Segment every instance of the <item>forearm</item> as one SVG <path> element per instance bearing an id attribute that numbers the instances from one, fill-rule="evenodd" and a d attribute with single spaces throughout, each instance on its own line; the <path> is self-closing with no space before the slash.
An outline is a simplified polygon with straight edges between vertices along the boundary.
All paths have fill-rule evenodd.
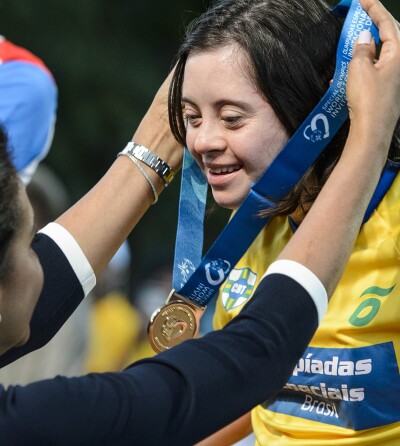
<path id="1" fill-rule="evenodd" d="M 60 378 L 34 383 L 26 387 L 12 387 L 5 391 L 0 388 L 2 411 L 0 419 L 0 444 L 31 446 L 47 444 L 67 445 L 74 444 L 121 445 L 131 444 L 150 445 L 172 444 L 176 446 L 194 444 L 246 413 L 254 406 L 271 397 L 284 385 L 314 332 L 317 324 L 317 313 L 311 296 L 297 283 L 281 274 L 275 274 L 263 281 L 256 293 L 261 293 L 248 304 L 238 317 L 223 330 L 210 333 L 203 338 L 185 342 L 156 356 L 135 364 L 122 373 L 93 374 L 86 377 L 68 379 Z"/>
<path id="2" fill-rule="evenodd" d="M 370 33 L 362 32 L 353 49 L 353 58 L 350 64 L 346 91 L 351 123 L 349 135 L 340 160 L 298 231 L 299 236 L 290 242 L 280 257 L 296 260 L 312 270 L 322 281 L 330 296 L 341 275 L 362 222 L 365 211 L 375 189 L 385 162 L 395 127 L 400 115 L 400 41 L 398 25 L 381 3 L 375 0 L 361 0 L 361 4 L 378 28 L 382 45 L 378 61 L 375 60 L 376 46 Z M 323 215 L 323 220 L 317 217 Z"/>
<path id="3" fill-rule="evenodd" d="M 114 163 L 103 178 L 83 198 L 55 221 L 65 227 L 73 236 L 85 254 L 97 276 L 103 269 L 127 236 L 152 203 L 153 198 L 151 188 L 140 171 L 127 157 L 119 157 Z"/>
<path id="4" fill-rule="evenodd" d="M 341 158 L 298 230 L 296 235 L 280 254 L 279 259 L 292 259 L 304 265 L 316 274 L 321 280 L 330 296 L 341 276 L 360 228 L 366 208 L 376 187 L 386 159 L 389 143 L 385 138 L 378 140 L 371 136 L 371 131 L 365 132 L 363 128 L 354 126 L 351 130 Z"/>

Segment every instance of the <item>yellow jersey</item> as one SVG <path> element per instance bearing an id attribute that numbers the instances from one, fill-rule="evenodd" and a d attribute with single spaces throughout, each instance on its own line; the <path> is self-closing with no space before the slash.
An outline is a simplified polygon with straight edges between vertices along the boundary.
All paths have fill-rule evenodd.
<path id="1" fill-rule="evenodd" d="M 398 176 L 374 213 L 361 229 L 343 276 L 329 303 L 328 311 L 305 352 L 298 362 L 287 384 L 274 398 L 253 409 L 252 422 L 257 445 L 269 446 L 280 445 L 317 446 L 334 445 L 373 445 L 400 446 L 400 380 L 398 360 L 400 351 L 400 176 Z M 215 328 L 220 328 L 239 313 L 244 304 L 252 295 L 267 268 L 275 260 L 294 232 L 286 218 L 277 217 L 258 236 L 222 286 L 218 297 L 214 319 Z"/>

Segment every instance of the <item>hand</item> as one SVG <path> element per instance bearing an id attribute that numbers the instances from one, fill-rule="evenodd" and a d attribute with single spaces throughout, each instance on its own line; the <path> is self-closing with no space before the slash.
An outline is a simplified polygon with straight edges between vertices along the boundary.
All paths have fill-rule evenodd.
<path id="1" fill-rule="evenodd" d="M 375 61 L 376 46 L 372 38 L 370 43 L 362 43 L 365 39 L 365 35 L 358 39 L 354 47 L 352 63 L 350 62 L 347 91 L 347 97 L 350 114 L 351 125 L 372 133 L 378 144 L 384 141 L 385 145 L 390 143 L 394 129 L 400 116 L 400 34 L 398 24 L 392 16 L 378 0 L 360 0 L 361 4 L 378 28 L 382 45 L 379 60 Z"/>
<path id="2" fill-rule="evenodd" d="M 157 92 L 149 109 L 140 124 L 133 137 L 134 141 L 145 146 L 157 154 L 160 158 L 171 166 L 176 173 L 182 165 L 183 151 L 181 146 L 177 143 L 170 130 L 168 114 L 168 93 L 173 71 L 173 69 Z"/>

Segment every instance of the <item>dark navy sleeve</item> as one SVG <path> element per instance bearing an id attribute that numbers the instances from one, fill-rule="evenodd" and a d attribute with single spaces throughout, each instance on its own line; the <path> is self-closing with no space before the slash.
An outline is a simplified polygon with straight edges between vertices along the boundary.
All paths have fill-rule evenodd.
<path id="1" fill-rule="evenodd" d="M 120 373 L 93 374 L 77 378 L 57 378 L 31 384 L 25 387 L 11 387 L 0 392 L 0 444 L 17 446 L 68 445 L 138 445 L 143 446 L 192 445 L 244 414 L 256 405 L 272 397 L 287 381 L 298 359 L 304 351 L 317 326 L 317 310 L 308 292 L 294 280 L 280 274 L 271 274 L 262 280 L 254 296 L 239 315 L 222 330 L 208 334 L 200 339 L 188 341 L 156 356 L 136 363 Z"/>
<path id="2" fill-rule="evenodd" d="M 62 251 L 59 247 L 51 238 L 44 234 L 40 233 L 36 235 L 32 246 L 38 257 L 44 272 L 44 286 L 30 324 L 31 332 L 30 337 L 27 343 L 21 347 L 11 349 L 0 357 L 0 367 L 3 367 L 7 364 L 32 351 L 45 345 L 58 331 L 83 299 L 84 293 L 81 284 L 67 259 Z"/>

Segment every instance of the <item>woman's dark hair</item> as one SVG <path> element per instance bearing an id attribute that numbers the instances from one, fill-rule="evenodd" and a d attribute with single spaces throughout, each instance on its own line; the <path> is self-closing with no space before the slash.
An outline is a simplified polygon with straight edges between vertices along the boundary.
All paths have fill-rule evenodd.
<path id="1" fill-rule="evenodd" d="M 9 254 L 11 242 L 20 228 L 21 222 L 21 212 L 19 196 L 19 192 L 20 182 L 19 177 L 10 159 L 7 149 L 7 138 L 3 129 L 0 125 L 0 282 L 4 280 L 10 270 L 12 264 L 12 260 Z"/>
<path id="2" fill-rule="evenodd" d="M 170 89 L 169 100 L 169 114 L 171 129 L 176 139 L 184 146 L 186 137 L 185 125 L 182 113 L 181 95 L 185 66 L 189 55 L 234 44 L 243 49 L 250 62 L 249 73 L 252 77 L 256 87 L 271 106 L 290 137 L 310 113 L 325 93 L 333 76 L 336 58 L 336 50 L 342 27 L 343 21 L 334 14 L 323 0 L 223 0 L 216 3 L 207 11 L 190 24 L 176 58 L 176 66 Z M 313 201 L 338 160 L 348 135 L 349 123 L 347 122 L 312 167 L 289 195 L 272 213 L 277 214 L 290 214 L 299 206 Z M 396 132 L 389 155 L 394 160 L 400 159 L 400 140 Z"/>

